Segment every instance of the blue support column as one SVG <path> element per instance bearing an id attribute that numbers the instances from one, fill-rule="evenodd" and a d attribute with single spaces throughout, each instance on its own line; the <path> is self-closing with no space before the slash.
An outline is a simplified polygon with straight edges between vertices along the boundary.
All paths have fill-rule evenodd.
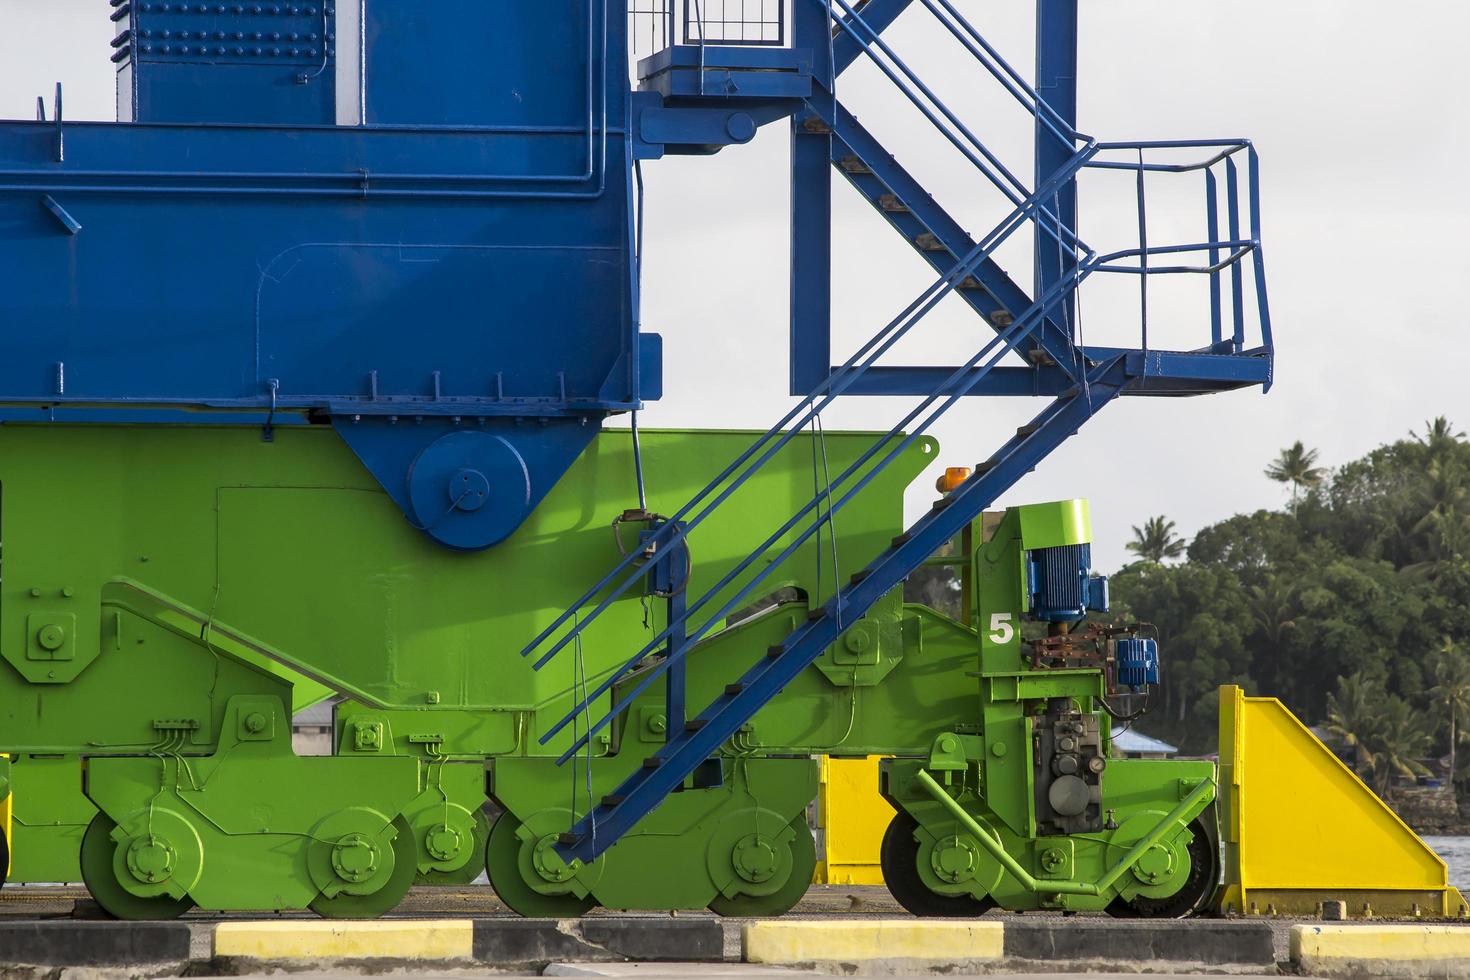
<path id="1" fill-rule="evenodd" d="M 830 347 L 831 293 L 831 134 L 825 125 L 808 126 L 806 113 L 797 113 L 792 119 L 791 174 L 790 380 L 792 394 L 807 394 L 826 379 L 833 362 Z M 813 3 L 797 3 L 791 8 L 793 47 L 811 49 L 813 58 L 813 81 L 823 89 L 813 96 L 817 99 L 831 99 L 832 69 L 830 28 L 826 12 Z"/>
<path id="2" fill-rule="evenodd" d="M 1075 128 L 1077 112 L 1077 62 L 1078 0 L 1037 0 L 1036 89 L 1043 100 L 1071 127 Z M 1036 236 L 1037 257 L 1034 295 L 1041 296 L 1075 264 L 1071 256 L 1060 254 L 1056 241 L 1038 230 Z M 1072 154 L 1072 147 L 1066 146 L 1038 121 L 1035 132 L 1036 187 L 1040 185 L 1063 165 Z M 1077 221 L 1077 194 L 1075 178 L 1063 184 L 1057 196 L 1056 213 L 1062 222 L 1075 229 Z M 1069 293 L 1060 303 L 1050 318 L 1075 341 L 1075 298 Z"/>

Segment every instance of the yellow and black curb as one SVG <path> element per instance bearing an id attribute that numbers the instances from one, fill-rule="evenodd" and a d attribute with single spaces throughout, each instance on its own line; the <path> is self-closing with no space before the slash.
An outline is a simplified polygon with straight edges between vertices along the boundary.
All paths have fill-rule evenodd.
<path id="1" fill-rule="evenodd" d="M 1315 976 L 1406 976 L 1452 978 L 1470 978 L 1470 925 L 1310 924 L 1293 927 L 1290 940 L 1291 961 L 1302 973 Z"/>
<path id="2" fill-rule="evenodd" d="M 737 959 L 772 966 L 808 966 L 834 973 L 891 972 L 894 965 L 912 972 L 950 972 L 962 968 L 1053 971 L 1082 969 L 1276 972 L 1278 965 L 1298 974 L 1318 976 L 1412 975 L 1470 979 L 1470 925 L 1312 924 L 1292 927 L 1290 964 L 1277 964 L 1271 923 L 1216 920 L 1133 922 L 1054 916 L 960 920 L 877 919 L 785 919 L 738 922 L 707 917 L 675 918 L 649 915 L 556 920 L 496 919 L 395 919 L 367 921 L 296 919 L 130 923 L 76 920 L 0 921 L 0 977 L 67 967 L 123 967 L 136 976 L 251 972 L 255 970 L 328 968 L 378 973 L 397 967 L 540 969 L 551 963 L 714 962 Z"/>

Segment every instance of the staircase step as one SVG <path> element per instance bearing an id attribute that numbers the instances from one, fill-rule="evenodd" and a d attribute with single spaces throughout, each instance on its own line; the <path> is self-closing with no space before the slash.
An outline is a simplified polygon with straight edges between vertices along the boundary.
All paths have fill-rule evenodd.
<path id="1" fill-rule="evenodd" d="M 909 542 L 912 538 L 912 533 L 904 532 L 891 539 L 890 547 L 895 549 Z"/>
<path id="2" fill-rule="evenodd" d="M 1008 311 L 1002 310 L 997 310 L 991 314 L 989 318 L 992 324 L 999 328 L 1005 328 L 1011 326 L 1014 322 L 1014 317 Z"/>
<path id="3" fill-rule="evenodd" d="M 1017 438 L 1026 438 L 1038 431 L 1040 427 L 1038 423 L 1032 422 L 1018 427 L 1016 431 Z"/>
<path id="4" fill-rule="evenodd" d="M 872 170 L 860 158 L 855 155 L 848 155 L 841 158 L 840 165 L 845 172 L 856 175 L 872 175 Z"/>
<path id="5" fill-rule="evenodd" d="M 895 195 L 891 193 L 881 195 L 878 199 L 878 206 L 884 211 L 890 213 L 909 213 L 910 209 L 904 202 Z"/>
<path id="6" fill-rule="evenodd" d="M 830 134 L 832 131 L 831 127 L 820 117 L 813 115 L 809 115 L 804 120 L 802 124 L 803 130 L 809 134 L 820 135 Z"/>
<path id="7" fill-rule="evenodd" d="M 984 288 L 978 280 L 972 276 L 968 276 L 956 287 L 962 290 L 976 290 Z"/>
<path id="8" fill-rule="evenodd" d="M 642 769 L 658 769 L 662 764 L 662 760 L 656 756 L 651 756 L 644 759 L 642 765 Z"/>
<path id="9" fill-rule="evenodd" d="M 809 609 L 806 617 L 808 621 L 815 621 L 823 618 L 826 614 L 825 610 L 820 607 Z"/>
<path id="10" fill-rule="evenodd" d="M 605 807 L 615 807 L 621 804 L 625 798 L 622 794 L 607 794 L 602 797 L 601 801 L 601 805 Z"/>
<path id="11" fill-rule="evenodd" d="M 785 647 L 782 645 L 774 645 L 767 648 L 767 657 L 771 659 L 777 659 L 785 654 Z"/>
<path id="12" fill-rule="evenodd" d="M 707 720 L 702 718 L 694 718 L 686 721 L 684 728 L 686 732 L 696 732 L 703 728 L 707 725 Z"/>
<path id="13" fill-rule="evenodd" d="M 915 238 L 914 243 L 920 250 L 928 252 L 946 252 L 949 250 L 940 239 L 932 233 L 928 232 L 923 232 Z"/>
<path id="14" fill-rule="evenodd" d="M 736 682 L 725 685 L 724 694 L 729 697 L 737 696 L 745 690 L 745 684 L 742 682 Z"/>

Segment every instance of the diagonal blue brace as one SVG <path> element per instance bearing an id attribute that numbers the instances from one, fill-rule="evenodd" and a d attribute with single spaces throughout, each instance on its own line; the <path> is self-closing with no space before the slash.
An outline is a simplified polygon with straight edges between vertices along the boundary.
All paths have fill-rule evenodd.
<path id="1" fill-rule="evenodd" d="M 909 7 L 911 0 L 870 0 L 858 8 L 865 23 L 875 31 L 880 33 L 892 24 L 900 14 Z M 862 55 L 862 48 L 848 31 L 839 26 L 835 29 L 832 50 L 834 74 L 840 74 Z"/>

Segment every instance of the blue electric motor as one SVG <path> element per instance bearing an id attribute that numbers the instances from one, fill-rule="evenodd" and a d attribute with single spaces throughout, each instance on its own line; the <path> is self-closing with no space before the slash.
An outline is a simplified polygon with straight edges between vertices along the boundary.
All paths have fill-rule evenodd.
<path id="1" fill-rule="evenodd" d="M 1135 692 L 1142 691 L 1147 685 L 1159 683 L 1159 664 L 1157 643 L 1154 639 L 1134 637 L 1116 640 L 1116 656 L 1118 683 L 1133 688 Z"/>
<path id="2" fill-rule="evenodd" d="M 1080 544 L 1034 549 L 1029 554 L 1027 565 L 1031 616 L 1043 622 L 1077 622 L 1085 618 L 1088 612 L 1106 612 L 1108 608 L 1107 578 L 1090 574 L 1090 544 Z"/>

